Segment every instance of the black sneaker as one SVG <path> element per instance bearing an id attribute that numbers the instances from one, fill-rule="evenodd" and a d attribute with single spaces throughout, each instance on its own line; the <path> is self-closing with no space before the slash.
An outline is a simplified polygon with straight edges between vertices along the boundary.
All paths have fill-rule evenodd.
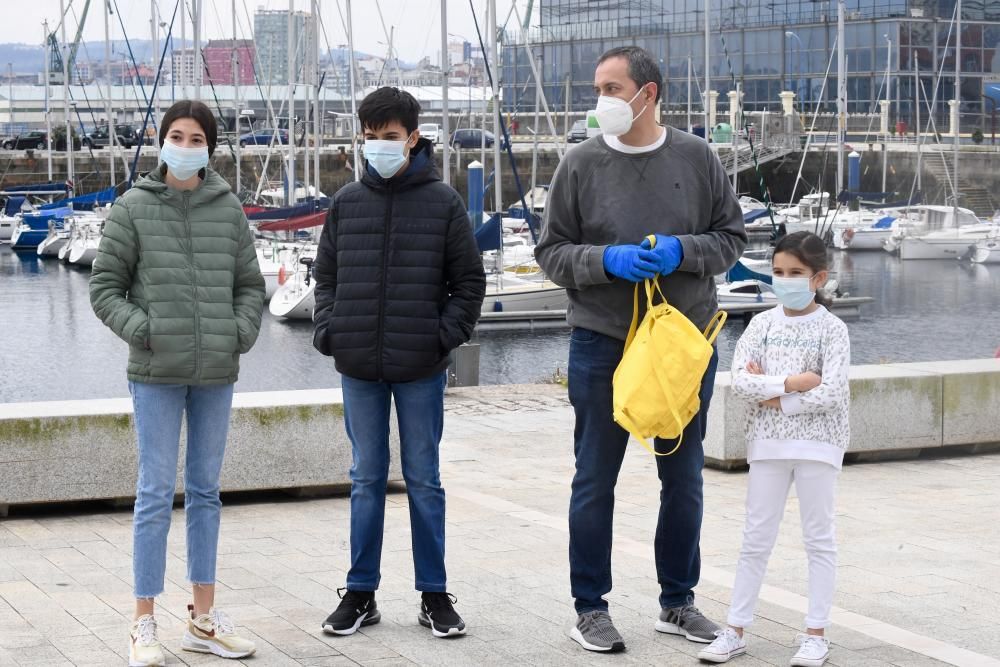
<path id="1" fill-rule="evenodd" d="M 380 613 L 377 608 L 374 592 L 370 591 L 355 591 L 342 588 L 337 591 L 342 600 L 335 611 L 327 617 L 323 624 L 322 628 L 325 633 L 339 635 L 350 635 L 354 633 L 362 626 L 372 625 L 380 622 Z M 346 594 L 341 593 L 346 590 Z"/>
<path id="2" fill-rule="evenodd" d="M 458 601 L 453 595 L 442 592 L 423 592 L 421 610 L 418 619 L 420 624 L 431 629 L 433 635 L 440 638 L 452 636 L 464 635 L 466 631 L 465 623 L 455 610 L 452 604 Z"/>

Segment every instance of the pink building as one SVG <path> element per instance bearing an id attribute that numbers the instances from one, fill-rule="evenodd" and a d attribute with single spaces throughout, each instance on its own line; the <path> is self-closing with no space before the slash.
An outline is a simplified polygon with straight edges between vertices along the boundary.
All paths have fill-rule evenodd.
<path id="1" fill-rule="evenodd" d="M 254 83 L 253 62 L 255 55 L 255 48 L 252 40 L 211 40 L 205 48 L 204 53 L 206 73 L 205 77 L 207 84 L 209 79 L 213 83 L 219 85 L 233 85 L 233 58 L 238 59 L 238 67 L 237 76 L 239 85 L 249 85 Z"/>

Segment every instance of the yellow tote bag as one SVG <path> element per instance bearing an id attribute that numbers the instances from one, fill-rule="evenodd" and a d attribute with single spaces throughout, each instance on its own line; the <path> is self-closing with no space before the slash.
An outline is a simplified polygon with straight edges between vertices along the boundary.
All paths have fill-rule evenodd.
<path id="1" fill-rule="evenodd" d="M 722 310 L 714 316 L 704 332 L 700 331 L 685 315 L 670 306 L 655 279 L 644 281 L 647 300 L 647 312 L 639 323 L 639 283 L 635 288 L 634 312 L 622 359 L 613 376 L 613 418 L 654 455 L 671 455 L 680 447 L 683 431 L 700 408 L 699 394 L 701 383 L 713 353 L 712 345 L 726 320 L 726 313 Z M 678 438 L 676 446 L 666 454 L 658 453 L 646 439 L 658 437 L 664 439 Z M 654 291 L 660 295 L 661 303 L 654 304 Z"/>

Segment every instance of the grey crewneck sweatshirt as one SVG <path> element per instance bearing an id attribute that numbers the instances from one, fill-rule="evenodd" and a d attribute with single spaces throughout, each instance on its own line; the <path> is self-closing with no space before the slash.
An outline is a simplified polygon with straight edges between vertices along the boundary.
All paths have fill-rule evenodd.
<path id="1" fill-rule="evenodd" d="M 726 272 L 739 258 L 748 242 L 740 205 L 718 158 L 704 140 L 669 127 L 663 146 L 645 153 L 627 154 L 611 149 L 600 135 L 569 150 L 557 168 L 548 192 L 543 230 L 535 252 L 538 263 L 551 280 L 567 289 L 569 300 L 568 321 L 571 326 L 586 328 L 624 341 L 632 318 L 634 283 L 610 276 L 603 268 L 603 254 L 607 245 L 638 244 L 649 234 L 674 235 L 680 240 L 684 257 L 677 271 L 659 280 L 667 300 L 700 328 L 704 328 L 718 309 L 714 276 Z"/>

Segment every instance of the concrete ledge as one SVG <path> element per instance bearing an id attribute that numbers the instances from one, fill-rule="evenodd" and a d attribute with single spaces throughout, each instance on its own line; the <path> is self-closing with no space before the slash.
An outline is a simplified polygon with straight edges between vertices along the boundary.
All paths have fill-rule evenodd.
<path id="1" fill-rule="evenodd" d="M 89 500 L 134 498 L 137 470 L 136 438 L 132 421 L 132 399 L 2 404 L 0 412 L 0 513 L 8 505 Z M 349 487 L 351 447 L 344 428 L 342 392 L 338 389 L 297 391 L 240 393 L 235 395 L 226 455 L 221 478 L 223 492 L 273 489 L 326 490 Z M 393 417 L 391 432 L 390 481 L 400 481 L 398 428 Z M 183 470 L 186 451 L 184 428 L 178 462 L 177 492 L 183 493 Z"/>
<path id="2" fill-rule="evenodd" d="M 851 368 L 851 443 L 845 458 L 849 461 L 873 461 L 917 457 L 935 452 L 972 453 L 995 451 L 1000 445 L 1000 359 L 982 359 L 920 363 L 856 366 Z M 738 469 L 746 466 L 746 445 L 744 432 L 746 403 L 732 394 L 730 373 L 718 373 L 709 419 L 708 435 L 704 444 L 707 466 L 724 469 Z"/>

